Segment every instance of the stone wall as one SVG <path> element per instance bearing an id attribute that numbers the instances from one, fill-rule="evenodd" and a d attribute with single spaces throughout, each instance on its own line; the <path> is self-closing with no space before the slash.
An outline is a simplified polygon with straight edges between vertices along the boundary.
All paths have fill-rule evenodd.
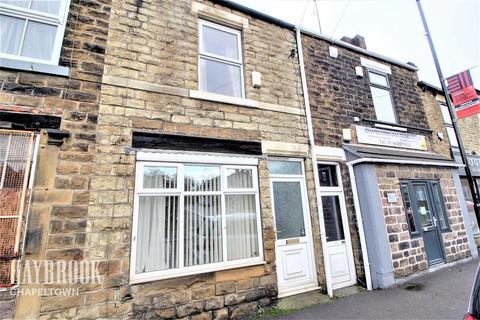
<path id="1" fill-rule="evenodd" d="M 444 252 L 446 257 L 446 263 L 466 258 L 471 255 L 455 186 L 451 170 L 447 168 L 437 168 L 420 166 L 376 165 L 376 171 L 385 218 L 385 222 L 389 239 L 395 277 L 404 277 L 412 273 L 428 269 L 428 262 L 425 251 L 422 237 L 411 237 L 399 185 L 401 179 L 410 180 L 415 179 L 436 180 L 440 183 L 451 232 L 442 232 Z M 386 195 L 393 191 L 397 197 L 397 203 L 388 203 Z"/>
<path id="2" fill-rule="evenodd" d="M 53 112 L 63 116 L 62 128 L 70 131 L 71 137 L 59 148 L 48 144 L 46 135 L 42 138 L 29 233 L 39 239 L 36 245 L 26 246 L 30 258 L 93 260 L 99 264 L 100 283 L 73 286 L 81 291 L 77 297 L 20 298 L 16 313 L 23 317 L 58 318 L 171 318 L 214 319 L 236 318 L 247 313 L 254 313 L 259 305 L 267 305 L 276 298 L 275 238 L 267 164 L 265 160 L 260 161 L 259 173 L 265 265 L 256 266 L 138 284 L 129 283 L 131 231 L 135 180 L 134 173 L 136 153 L 130 150 L 133 130 L 241 140 L 286 142 L 306 146 L 308 140 L 301 88 L 298 57 L 289 55 L 296 45 L 294 32 L 205 1 L 201 3 L 212 9 L 233 14 L 249 20 L 249 27 L 242 31 L 246 99 L 256 102 L 250 106 L 193 98 L 191 92 L 198 89 L 198 14 L 193 10 L 191 1 L 126 1 L 114 2 L 108 6 L 93 1 L 85 8 L 77 3 L 72 3 L 71 21 L 78 21 L 67 29 L 64 52 L 80 58 L 72 63 L 71 78 L 63 79 L 47 76 L 39 77 L 48 85 L 51 79 L 65 81 L 66 90 L 58 92 L 59 109 Z M 319 281 L 324 284 L 319 231 L 311 163 L 308 159 L 305 163 Z M 252 88 L 251 71 L 259 71 L 262 75 L 262 88 Z M 96 46 L 83 44 L 81 33 L 102 42 Z M 88 14 L 98 9 L 98 19 L 106 22 L 101 28 Z M 101 62 L 84 63 L 81 59 L 89 59 L 101 54 Z M 88 32 L 102 32 L 93 38 Z M 93 46 L 92 53 L 82 51 Z M 76 12 L 84 13 L 77 19 Z M 87 65 L 94 71 L 86 72 Z"/>
<path id="3" fill-rule="evenodd" d="M 474 152 L 478 155 L 480 154 L 480 114 L 477 114 L 458 120 L 458 123 L 465 148 L 467 150 Z"/>

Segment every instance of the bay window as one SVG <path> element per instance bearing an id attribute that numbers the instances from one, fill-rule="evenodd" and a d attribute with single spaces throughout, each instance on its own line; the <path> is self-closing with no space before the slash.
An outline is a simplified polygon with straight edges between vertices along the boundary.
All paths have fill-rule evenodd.
<path id="1" fill-rule="evenodd" d="M 186 162 L 182 163 L 139 161 L 137 165 L 137 175 L 135 199 L 133 238 L 132 271 L 131 276 L 133 281 L 144 281 L 150 279 L 158 279 L 219 270 L 263 262 L 258 191 L 257 166 L 219 163 Z"/>
<path id="2" fill-rule="evenodd" d="M 0 58 L 49 64 L 58 64 L 65 27 L 68 13 L 69 0 L 2 0 L 0 3 L 0 39 L 2 39 L 0 46 Z"/>
<path id="3" fill-rule="evenodd" d="M 199 83 L 200 91 L 230 96 L 244 98 L 243 77 L 243 70 L 241 44 L 241 32 L 237 30 L 203 20 L 199 20 Z"/>

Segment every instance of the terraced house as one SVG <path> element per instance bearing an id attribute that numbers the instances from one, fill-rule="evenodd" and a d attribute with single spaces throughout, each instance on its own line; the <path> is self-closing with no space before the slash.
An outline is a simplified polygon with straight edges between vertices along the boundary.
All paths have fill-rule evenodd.
<path id="1" fill-rule="evenodd" d="M 457 195 L 458 165 L 437 153 L 434 135 L 426 119 L 415 67 L 365 50 L 361 37 L 330 40 L 229 1 L 65 0 L 42 2 L 34 0 L 23 2 L 8 1 L 0 3 L 0 127 L 0 186 L 1 278 L 0 305 L 2 316 L 33 319 L 150 318 L 225 319 L 248 315 L 284 296 L 317 289 L 332 296 L 335 289 L 359 284 L 368 288 L 393 286 L 398 279 L 437 264 L 466 258 L 474 252 Z"/>

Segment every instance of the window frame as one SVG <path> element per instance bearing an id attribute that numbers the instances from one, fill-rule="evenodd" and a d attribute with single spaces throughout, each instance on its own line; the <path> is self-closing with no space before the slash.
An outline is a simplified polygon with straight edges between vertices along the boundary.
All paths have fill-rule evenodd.
<path id="1" fill-rule="evenodd" d="M 130 270 L 130 283 L 140 283 L 203 273 L 230 269 L 261 264 L 265 264 L 263 248 L 263 231 L 261 217 L 259 192 L 258 170 L 257 166 L 250 164 L 246 165 L 223 163 L 221 162 L 222 158 L 218 159 L 219 161 L 206 162 L 199 161 L 198 157 L 192 156 L 193 161 L 185 160 L 180 163 L 174 162 L 144 160 L 137 160 L 136 165 L 136 172 L 132 232 L 131 247 Z M 204 195 L 208 193 L 221 195 L 222 235 L 222 252 L 224 260 L 228 258 L 226 231 L 226 204 L 225 199 L 227 195 L 250 194 L 255 194 L 256 223 L 259 255 L 256 257 L 192 266 L 184 266 L 184 200 L 185 196 L 194 195 Z M 178 227 L 179 228 L 178 235 L 179 264 L 178 268 L 140 273 L 136 273 L 138 217 L 139 213 L 139 198 L 142 196 L 175 196 L 176 194 L 179 198 L 178 215 L 179 216 Z M 221 190 L 209 192 L 194 192 L 184 191 L 184 167 L 187 165 L 211 165 L 220 167 L 221 182 L 220 184 Z M 169 167 L 173 167 L 177 168 L 177 188 L 173 189 L 155 189 L 143 188 L 143 174 L 145 166 Z M 226 170 L 230 168 L 245 168 L 252 169 L 252 188 L 227 188 Z"/>
<path id="2" fill-rule="evenodd" d="M 198 19 L 198 87 L 198 91 L 210 94 L 214 94 L 236 98 L 243 99 L 245 98 L 245 89 L 244 70 L 243 61 L 242 38 L 242 31 L 219 24 L 203 19 Z M 239 97 L 221 94 L 204 90 L 202 90 L 202 85 L 201 81 L 202 77 L 202 73 L 201 62 L 202 58 L 207 60 L 214 61 L 233 66 L 240 67 L 240 78 L 241 94 Z M 239 59 L 238 60 L 220 56 L 215 54 L 209 53 L 203 50 L 202 46 L 203 40 L 203 26 L 205 26 L 235 35 L 237 37 L 238 55 Z"/>
<path id="3" fill-rule="evenodd" d="M 370 88 L 370 92 L 372 95 L 372 100 L 374 107 L 376 118 L 377 121 L 381 121 L 389 123 L 398 124 L 399 120 L 396 108 L 394 103 L 392 91 L 390 84 L 390 80 L 388 74 L 380 71 L 374 70 L 367 68 L 367 72 L 368 76 L 369 86 L 388 91 L 391 103 L 393 113 L 395 120 L 394 122 L 388 121 L 381 119 L 379 119 L 377 113 L 375 109 L 375 102 L 373 98 L 373 94 Z M 370 74 L 372 73 L 376 75 L 384 77 L 386 80 L 387 86 L 385 86 L 372 82 L 371 79 Z"/>
<path id="4" fill-rule="evenodd" d="M 25 21 L 23 28 L 22 38 L 18 54 L 16 55 L 4 53 L 0 53 L 0 58 L 26 62 L 37 63 L 51 65 L 58 65 L 61 51 L 63 43 L 70 5 L 70 0 L 61 0 L 58 15 L 43 12 L 15 6 L 0 3 L 0 14 L 15 18 L 24 19 Z M 55 26 L 57 27 L 57 31 L 55 37 L 50 60 L 41 59 L 29 57 L 20 56 L 21 51 L 24 43 L 27 26 L 30 20 L 40 23 Z M 30 7 L 32 0 L 30 0 L 28 7 Z"/>
<path id="5" fill-rule="evenodd" d="M 447 105 L 443 103 L 439 103 L 440 111 L 441 112 L 444 125 L 448 140 L 449 140 L 450 146 L 450 147 L 455 148 L 459 148 L 459 145 L 458 138 L 454 130 L 453 124 L 453 120 L 450 115 Z M 452 143 L 452 138 L 449 132 L 452 132 L 455 139 L 455 143 Z M 445 113 L 445 108 L 447 109 Z M 448 120 L 449 122 L 445 121 Z M 448 117 L 448 119 L 445 118 Z M 450 129 L 451 131 L 448 130 Z"/>

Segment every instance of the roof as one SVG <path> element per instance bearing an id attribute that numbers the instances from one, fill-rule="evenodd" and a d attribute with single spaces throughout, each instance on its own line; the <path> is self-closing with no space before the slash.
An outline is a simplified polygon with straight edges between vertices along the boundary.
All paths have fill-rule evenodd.
<path id="1" fill-rule="evenodd" d="M 429 152 L 400 149 L 396 149 L 384 147 L 377 147 L 360 145 L 350 144 L 344 144 L 343 148 L 353 156 L 353 158 L 362 159 L 367 158 L 391 160 L 408 161 L 421 161 L 431 163 L 446 164 L 453 165 L 456 163 L 451 159 L 441 155 Z"/>
<path id="2" fill-rule="evenodd" d="M 420 81 L 416 84 L 422 88 L 424 88 L 431 91 L 436 94 L 439 93 L 443 94 L 443 89 L 427 82 L 423 81 Z M 477 94 L 480 94 L 480 90 L 478 89 L 476 89 Z"/>
<path id="3" fill-rule="evenodd" d="M 343 41 L 336 39 L 332 39 L 332 38 L 320 33 L 300 27 L 300 31 L 305 34 L 321 40 L 326 41 L 344 48 L 352 50 L 365 55 L 379 59 L 383 61 L 388 62 L 413 71 L 419 71 L 418 67 L 394 59 L 369 50 L 364 49 Z M 211 0 L 215 3 L 241 12 L 251 16 L 290 30 L 297 30 L 297 26 L 277 18 L 245 6 L 230 0 Z"/>

